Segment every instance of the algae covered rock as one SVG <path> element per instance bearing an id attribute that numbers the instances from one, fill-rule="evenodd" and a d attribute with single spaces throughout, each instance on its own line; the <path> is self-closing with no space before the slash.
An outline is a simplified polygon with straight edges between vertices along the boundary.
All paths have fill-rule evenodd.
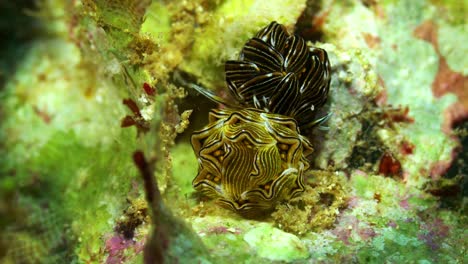
<path id="1" fill-rule="evenodd" d="M 294 235 L 285 232 L 273 227 L 269 224 L 263 223 L 250 230 L 244 235 L 244 239 L 256 252 L 260 257 L 274 261 L 278 261 L 279 260 L 288 262 L 301 259 L 305 259 L 310 255 L 306 247 L 300 239 Z"/>
<path id="2" fill-rule="evenodd" d="M 58 1 L 38 1 L 35 6 L 25 3 L 0 4 L 2 39 L 0 54 L 0 224 L 0 263 L 142 263 L 145 246 L 162 249 L 162 259 L 222 263 L 321 262 L 466 263 L 466 164 L 468 100 L 467 92 L 466 21 L 466 3 L 462 1 L 331 1 L 258 1 L 254 0 L 138 1 Z M 189 82 L 200 84 L 224 97 L 224 61 L 236 58 L 246 40 L 272 21 L 277 21 L 330 54 L 332 80 L 329 100 L 322 113 L 331 113 L 329 120 L 307 134 L 314 148 L 305 185 L 305 194 L 296 200 L 281 204 L 271 217 L 257 221 L 245 219 L 195 195 L 190 183 L 197 175 L 197 162 L 187 135 L 205 125 L 198 117 L 207 115 L 206 101 L 173 81 L 174 71 L 187 73 Z M 131 156 L 137 149 L 142 150 L 151 169 L 147 176 L 158 180 L 160 197 L 151 205 L 145 202 L 144 184 Z M 169 240 L 158 240 L 160 234 Z"/>

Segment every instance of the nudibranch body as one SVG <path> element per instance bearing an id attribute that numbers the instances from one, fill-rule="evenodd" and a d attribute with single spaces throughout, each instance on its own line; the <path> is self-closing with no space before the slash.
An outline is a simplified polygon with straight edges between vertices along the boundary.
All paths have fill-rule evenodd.
<path id="1" fill-rule="evenodd" d="M 210 114 L 210 124 L 192 135 L 192 145 L 199 158 L 200 164 L 199 173 L 192 183 L 196 190 L 209 197 L 216 199 L 223 206 L 246 215 L 253 215 L 261 211 L 269 211 L 278 201 L 291 199 L 304 191 L 303 172 L 310 166 L 305 157 L 312 152 L 312 146 L 306 138 L 300 135 L 296 122 L 292 118 L 280 115 L 267 113 L 256 109 L 247 109 L 238 110 L 213 110 Z"/>
<path id="2" fill-rule="evenodd" d="M 270 25 L 261 30 L 244 45 L 238 61 L 227 61 L 225 67 L 228 88 L 237 102 L 235 106 L 204 90 L 196 88 L 202 93 L 215 101 L 229 106 L 229 108 L 214 110 L 210 113 L 208 125 L 192 135 L 192 144 L 200 165 L 199 171 L 192 184 L 197 191 L 215 200 L 221 205 L 248 217 L 261 215 L 274 209 L 277 203 L 296 197 L 304 191 L 304 171 L 310 166 L 306 157 L 312 153 L 312 146 L 308 139 L 300 134 L 300 130 L 318 124 L 322 119 L 314 119 L 317 109 L 326 102 L 330 81 L 330 67 L 326 51 L 318 48 L 309 47 L 301 37 L 289 34 L 282 25 L 272 21 Z"/>

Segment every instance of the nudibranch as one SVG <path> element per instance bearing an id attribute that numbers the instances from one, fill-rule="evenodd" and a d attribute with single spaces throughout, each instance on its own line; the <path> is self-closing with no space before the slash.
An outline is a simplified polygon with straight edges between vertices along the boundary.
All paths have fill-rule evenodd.
<path id="1" fill-rule="evenodd" d="M 305 190 L 304 181 L 304 171 L 309 168 L 309 162 L 306 157 L 313 152 L 312 144 L 299 131 L 317 125 L 323 119 L 315 119 L 316 111 L 326 102 L 330 83 L 330 64 L 325 50 L 307 45 L 306 41 L 300 36 L 289 34 L 283 25 L 273 22 L 268 26 L 262 29 L 244 45 L 238 60 L 226 62 L 225 69 L 227 86 L 236 103 L 230 103 L 201 88 L 195 88 L 214 101 L 228 106 L 223 109 L 212 110 L 209 116 L 209 124 L 192 135 L 192 145 L 199 162 L 199 171 L 192 183 L 195 189 L 202 194 L 215 200 L 219 204 L 247 217 L 255 217 L 273 210 L 278 203 L 298 196 Z"/>

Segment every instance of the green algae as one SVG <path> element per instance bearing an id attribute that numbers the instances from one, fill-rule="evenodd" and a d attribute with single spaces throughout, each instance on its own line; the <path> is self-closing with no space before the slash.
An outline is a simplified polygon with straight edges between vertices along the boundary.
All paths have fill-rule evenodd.
<path id="1" fill-rule="evenodd" d="M 203 217 L 191 217 L 188 219 L 194 229 L 203 240 L 207 247 L 211 252 L 215 252 L 218 254 L 213 254 L 214 261 L 218 261 L 223 260 L 227 262 L 236 260 L 237 259 L 248 259 L 251 254 L 248 244 L 243 239 L 242 234 L 256 224 L 251 221 L 246 221 L 236 217 L 228 217 L 212 215 L 207 215 Z M 233 251 L 232 248 L 240 249 L 237 251 Z"/>
<path id="2" fill-rule="evenodd" d="M 300 196 L 277 206 L 276 210 L 271 214 L 276 226 L 283 230 L 299 235 L 304 235 L 311 231 L 330 228 L 335 222 L 341 209 L 345 208 L 348 198 L 348 192 L 344 175 L 337 172 L 312 170 L 306 173 L 307 181 L 307 185 L 304 193 Z"/>
<path id="3" fill-rule="evenodd" d="M 381 230 L 382 235 L 373 240 L 369 246 L 362 248 L 358 256 L 359 261 L 370 263 L 378 263 L 381 259 L 385 259 L 389 261 L 393 261 L 397 262 L 402 261 L 410 261 L 408 255 L 412 260 L 416 260 L 419 262 L 424 262 L 430 253 L 428 249 L 424 247 L 423 242 L 419 241 L 416 237 L 417 226 L 413 224 L 407 224 L 403 225 L 399 225 L 398 231 L 392 228 L 385 228 Z"/>
<path id="4" fill-rule="evenodd" d="M 438 32 L 438 47 L 441 54 L 446 60 L 451 69 L 464 75 L 468 75 L 468 59 L 463 55 L 468 53 L 468 48 L 464 45 L 458 45 L 455 43 L 466 43 L 468 40 L 468 29 L 466 24 L 455 25 L 451 25 L 443 21 L 438 24 L 439 25 Z"/>
<path id="5" fill-rule="evenodd" d="M 3 102 L 2 110 L 7 118 L 2 124 L 2 137 L 6 139 L 1 168 L 3 176 L 1 180 L 10 182 L 10 191 L 18 192 L 20 199 L 16 202 L 20 209 L 19 216 L 26 210 L 28 222 L 17 223 L 17 228 L 27 228 L 26 237 L 31 237 L 31 242 L 24 242 L 22 248 L 27 251 L 35 247 L 33 241 L 37 238 L 45 255 L 42 261 L 51 263 L 78 258 L 84 260 L 96 258 L 101 259 L 104 246 L 100 240 L 103 234 L 113 230 L 111 220 L 122 209 L 132 178 L 136 177 L 136 171 L 128 155 L 134 147 L 135 131 L 122 131 L 119 122 L 124 110 L 120 103 L 120 96 L 103 87 L 113 86 L 108 82 L 103 82 L 100 87 L 90 80 L 94 75 L 82 66 L 78 49 L 71 43 L 57 37 L 41 39 L 32 43 L 28 53 L 17 69 L 17 77 L 10 80 L 2 93 Z M 18 247 L 12 246 L 5 254 L 14 261 L 19 261 Z M 28 263 L 36 262 L 31 259 L 35 255 L 22 252 Z M 4 234 L 15 240 L 17 235 L 11 229 Z M 93 89 L 92 95 L 86 92 Z M 95 201 L 108 201 L 99 204 Z"/>
<path id="6" fill-rule="evenodd" d="M 442 0 L 432 0 L 428 1 L 435 6 L 438 10 L 440 15 L 439 17 L 447 22 L 451 25 L 455 26 L 462 25 L 466 25 L 466 12 L 468 9 L 468 4 L 465 2 L 452 1 Z M 451 37 L 457 37 L 456 35 Z"/>
<path id="7" fill-rule="evenodd" d="M 358 197 L 359 201 L 365 203 L 365 206 L 358 206 L 352 209 L 352 214 L 359 219 L 371 222 L 380 226 L 386 226 L 391 219 L 396 220 L 416 216 L 418 212 L 436 206 L 436 200 L 423 192 L 411 189 L 403 184 L 392 179 L 374 175 L 367 175 L 353 174 L 351 180 L 354 192 L 352 193 Z"/>
<path id="8" fill-rule="evenodd" d="M 271 261 L 285 261 L 304 260 L 309 254 L 307 248 L 298 237 L 274 227 L 271 223 L 260 223 L 251 220 L 247 220 L 234 216 L 235 217 L 215 216 L 212 215 L 199 218 L 195 217 L 190 218 L 193 227 L 202 238 L 208 249 L 210 249 L 216 263 L 227 263 L 242 260 L 246 263 L 271 263 Z"/>
<path id="9" fill-rule="evenodd" d="M 244 239 L 257 253 L 260 257 L 271 260 L 293 261 L 300 259 L 306 259 L 309 255 L 307 249 L 299 238 L 291 234 L 285 232 L 266 224 L 259 224 L 258 226 L 250 230 L 244 235 Z"/>
<path id="10" fill-rule="evenodd" d="M 179 188 L 178 192 L 181 197 L 185 197 L 193 193 L 192 180 L 196 176 L 198 167 L 198 163 L 194 153 L 193 153 L 191 145 L 190 144 L 177 144 L 172 150 L 171 153 L 173 157 L 172 162 L 172 174 L 174 178 L 175 185 Z"/>
<path id="11" fill-rule="evenodd" d="M 104 135 L 111 136 L 109 139 L 105 137 L 97 138 L 89 136 L 89 129 L 80 134 L 71 128 L 57 129 L 50 126 L 37 126 L 36 129 L 42 129 L 41 137 L 47 137 L 42 142 L 28 135 L 33 130 L 25 129 L 19 133 L 25 140 L 19 139 L 14 147 L 9 149 L 12 153 L 23 151 L 31 154 L 26 156 L 9 156 L 16 158 L 3 160 L 2 169 L 14 170 L 17 187 L 26 198 L 32 193 L 37 192 L 39 196 L 33 196 L 28 204 L 19 204 L 25 207 L 34 206 L 29 211 L 36 212 L 38 217 L 30 220 L 40 226 L 45 224 L 44 229 L 49 231 L 48 238 L 41 238 L 43 244 L 49 252 L 63 243 L 59 238 L 62 234 L 71 232 L 68 243 L 73 244 L 79 241 L 80 246 L 76 246 L 76 254 L 82 259 L 87 259 L 101 251 L 103 246 L 100 240 L 103 233 L 112 231 L 112 226 L 109 221 L 120 211 L 125 199 L 125 194 L 130 188 L 129 178 L 135 177 L 135 170 L 128 156 L 135 134 L 130 131 L 123 131 L 119 130 L 121 134 L 111 134 L 108 126 Z M 37 124 L 43 121 L 32 111 L 26 111 L 26 124 Z M 45 212 L 39 208 L 33 209 L 37 203 L 39 205 L 45 202 L 51 213 Z M 118 139 L 121 143 L 110 146 L 108 142 L 113 139 Z M 95 201 L 107 201 L 104 205 Z M 32 181 L 32 175 L 36 175 L 36 180 Z M 81 119 L 87 115 L 81 113 Z M 84 128 L 74 127 L 79 131 Z M 66 161 L 65 166 L 59 161 Z M 29 139 L 36 144 L 28 143 Z M 118 123 L 113 125 L 118 129 Z M 28 119 L 36 122 L 27 122 Z M 99 125 L 105 126 L 107 122 Z M 83 136 L 88 136 L 85 141 Z"/>
<path id="12" fill-rule="evenodd" d="M 145 21 L 142 23 L 140 32 L 144 34 L 150 34 L 153 39 L 157 39 L 161 45 L 167 43 L 170 37 L 170 14 L 168 8 L 160 2 L 154 2 L 149 6 L 145 16 Z"/>

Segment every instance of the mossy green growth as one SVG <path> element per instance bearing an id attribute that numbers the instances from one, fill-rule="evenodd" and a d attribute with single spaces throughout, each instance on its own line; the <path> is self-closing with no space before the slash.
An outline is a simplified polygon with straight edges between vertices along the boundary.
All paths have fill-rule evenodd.
<path id="1" fill-rule="evenodd" d="M 225 217 L 213 215 L 207 215 L 203 217 L 191 217 L 187 219 L 188 221 L 196 232 L 201 238 L 207 249 L 212 253 L 213 261 L 216 263 L 221 263 L 240 262 L 254 259 L 258 260 L 254 253 L 250 251 L 250 246 L 243 240 L 243 233 L 254 225 L 254 222 L 236 217 Z"/>
<path id="2" fill-rule="evenodd" d="M 155 38 L 155 42 L 159 44 L 164 44 L 169 40 L 169 36 L 171 28 L 170 12 L 167 7 L 158 1 L 153 1 L 147 10 L 145 15 L 145 19 L 141 26 L 141 33 L 146 34 L 150 34 L 153 40 Z"/>
<path id="3" fill-rule="evenodd" d="M 86 12 L 106 29 L 106 33 L 110 36 L 108 39 L 111 45 L 109 48 L 114 51 L 116 56 L 126 55 L 128 46 L 134 40 L 136 33 L 140 31 L 141 24 L 144 18 L 145 12 L 151 1 L 147 0 L 138 1 L 120 0 L 113 1 L 112 4 L 105 0 L 90 1 L 84 0 L 83 2 Z"/>
<path id="4" fill-rule="evenodd" d="M 278 229 L 265 222 L 250 230 L 244 235 L 244 239 L 256 252 L 261 258 L 268 259 L 274 261 L 286 261 L 288 262 L 301 259 L 305 259 L 309 256 L 309 252 L 301 240 L 297 237 L 291 234 Z"/>
<path id="5" fill-rule="evenodd" d="M 464 24 L 456 25 L 451 25 L 443 21 L 438 23 L 439 27 L 437 32 L 438 36 L 437 42 L 439 50 L 441 54 L 446 60 L 451 70 L 462 73 L 464 76 L 468 75 L 468 58 L 464 55 L 468 53 L 468 49 L 467 45 L 457 45 L 460 43 L 468 43 L 468 30 L 466 22 Z M 465 12 L 468 11 L 466 8 Z"/>
<path id="6" fill-rule="evenodd" d="M 82 260 L 100 258 L 104 257 L 103 253 L 104 245 L 101 239 L 104 233 L 113 233 L 112 221 L 122 211 L 125 200 L 125 195 L 130 189 L 129 179 L 136 177 L 136 173 L 130 158 L 129 152 L 123 150 L 131 146 L 128 140 L 126 146 L 108 148 L 84 146 L 73 132 L 56 132 L 51 138 L 38 152 L 38 156 L 24 161 L 28 166 L 24 169 L 17 168 L 18 188 L 23 195 L 18 206 L 28 209 L 29 220 L 31 224 L 43 229 L 45 233 L 38 236 L 42 243 L 45 252 L 50 252 L 57 247 L 63 247 L 62 234 L 67 233 L 66 244 L 75 244 L 76 256 Z M 71 252 L 56 252 L 61 258 Z M 47 210 L 40 209 L 40 205 L 47 206 Z M 134 135 L 130 133 L 126 139 L 131 139 Z M 60 163 L 56 161 L 67 161 Z"/>
<path id="7" fill-rule="evenodd" d="M 419 227 L 416 223 L 398 222 L 398 229 L 387 227 L 380 230 L 381 235 L 373 239 L 371 243 L 360 250 L 357 256 L 360 262 L 371 263 L 378 263 L 383 259 L 394 262 L 409 262 L 410 260 L 417 261 L 428 261 L 429 253 L 429 249 L 424 244 L 424 243 L 417 238 Z"/>
<path id="8" fill-rule="evenodd" d="M 101 240 L 103 234 L 113 232 L 113 219 L 120 215 L 125 205 L 126 192 L 130 191 L 131 179 L 137 180 L 137 174 L 130 158 L 133 133 L 127 134 L 126 144 L 107 148 L 100 148 L 84 147 L 76 137 L 69 133 L 62 134 L 58 133 L 49 141 L 41 152 L 43 160 L 37 161 L 42 165 L 40 170 L 49 180 L 60 179 L 67 183 L 55 188 L 59 193 L 50 201 L 56 205 L 51 206 L 52 210 L 62 211 L 67 217 L 71 230 L 71 237 L 75 237 L 78 242 L 76 249 L 76 254 L 82 260 L 98 258 L 103 258 L 102 252 L 105 246 Z M 56 160 L 68 160 L 65 166 L 57 166 Z"/>
<path id="9" fill-rule="evenodd" d="M 350 183 L 353 189 L 352 195 L 355 195 L 357 205 L 352 210 L 352 214 L 360 220 L 369 222 L 381 227 L 386 226 L 390 220 L 394 220 L 405 219 L 410 217 L 414 217 L 420 212 L 430 208 L 434 208 L 437 205 L 436 200 L 429 195 L 418 189 L 413 187 L 407 186 L 400 181 L 388 177 L 384 177 L 377 175 L 363 175 L 355 172 L 351 177 Z"/>
<path id="10" fill-rule="evenodd" d="M 285 203 L 278 205 L 272 215 L 276 226 L 285 231 L 304 236 L 311 231 L 330 228 L 335 222 L 340 212 L 340 209 L 344 208 L 348 199 L 348 192 L 344 175 L 337 172 L 313 170 L 306 173 L 306 180 L 307 184 L 304 193 L 297 197 Z"/>
<path id="11" fill-rule="evenodd" d="M 443 15 L 437 17 L 444 20 L 450 23 L 450 25 L 457 26 L 462 25 L 466 27 L 466 13 L 468 10 L 468 3 L 465 1 L 458 2 L 460 1 L 435 0 L 429 0 L 428 2 L 433 5 L 436 6 Z M 456 35 L 452 37 L 457 37 Z"/>
<path id="12" fill-rule="evenodd" d="M 397 220 L 393 222 L 393 226 L 386 227 L 375 230 L 379 235 L 375 237 L 372 241 L 361 248 L 357 256 L 360 262 L 373 263 L 381 263 L 382 258 L 388 261 L 397 262 L 440 263 L 462 263 L 464 258 L 461 252 L 466 249 L 466 243 L 460 241 L 456 239 L 446 239 L 446 235 L 458 233 L 466 235 L 466 231 L 460 229 L 461 226 L 448 219 L 441 221 L 439 218 L 423 220 L 415 218 L 409 218 L 404 220 Z M 449 231 L 449 224 L 454 229 Z"/>
<path id="13" fill-rule="evenodd" d="M 81 66 L 80 53 L 74 45 L 60 38 L 34 41 L 27 55 L 18 67 L 16 76 L 9 81 L 1 94 L 2 102 L 2 110 L 5 115 L 1 128 L 3 146 L 0 173 L 6 176 L 0 179 L 1 185 L 8 187 L 6 194 L 14 190 L 20 196 L 10 201 L 18 206 L 13 213 L 25 220 L 12 223 L 18 230 L 25 229 L 31 239 L 40 241 L 43 251 L 48 256 L 71 261 L 75 259 L 104 261 L 104 244 L 101 239 L 105 233 L 113 232 L 112 220 L 119 215 L 125 204 L 126 193 L 130 191 L 131 181 L 137 177 L 131 157 L 132 151 L 136 148 L 135 131 L 131 129 L 123 130 L 120 126 L 120 120 L 125 114 L 119 95 L 111 83 L 104 80 L 98 84 L 89 81 L 88 68 Z M 15 255 L 20 250 L 13 245 L 8 249 L 7 255 L 19 261 Z M 26 248 L 36 243 L 22 243 Z M 9 237 L 17 235 L 6 232 Z M 41 260 L 53 263 L 45 258 Z M 94 93 L 87 93 L 90 88 Z"/>
<path id="14" fill-rule="evenodd" d="M 179 191 L 181 195 L 187 195 L 194 191 L 191 183 L 193 179 L 197 174 L 198 166 L 198 162 L 192 149 L 192 146 L 188 143 L 181 143 L 175 145 L 171 152 L 172 156 L 172 171 L 174 182 L 180 189 Z"/>
<path id="15" fill-rule="evenodd" d="M 245 263 L 270 263 L 273 261 L 284 261 L 288 262 L 306 259 L 309 254 L 308 250 L 304 243 L 296 236 L 274 227 L 272 223 L 260 222 L 243 219 L 239 216 L 233 215 L 232 217 L 208 215 L 203 217 L 190 217 L 189 221 L 202 239 L 208 249 L 212 252 L 213 260 L 216 263 L 230 263 L 234 262 Z"/>

